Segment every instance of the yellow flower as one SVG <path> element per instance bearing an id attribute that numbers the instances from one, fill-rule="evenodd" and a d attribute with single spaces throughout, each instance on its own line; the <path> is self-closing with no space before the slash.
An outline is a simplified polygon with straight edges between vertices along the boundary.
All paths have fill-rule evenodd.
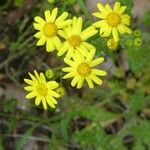
<path id="1" fill-rule="evenodd" d="M 64 20 L 67 18 L 68 14 L 69 13 L 65 12 L 60 16 L 57 18 L 56 19 L 58 12 L 58 8 L 54 8 L 50 14 L 50 11 L 48 10 L 45 11 L 45 20 L 38 16 L 37 15 L 34 19 L 36 23 L 34 23 L 34 28 L 39 31 L 34 35 L 34 36 L 39 39 L 37 46 L 41 46 L 45 44 L 46 42 L 46 48 L 47 52 L 49 52 L 53 51 L 61 46 L 61 42 L 58 36 L 60 32 L 60 30 L 70 24 L 71 24 L 72 21 L 70 20 Z"/>
<path id="2" fill-rule="evenodd" d="M 108 37 L 111 33 L 113 37 L 117 42 L 119 39 L 119 32 L 120 34 L 129 33 L 130 35 L 131 31 L 130 28 L 127 27 L 130 25 L 130 16 L 124 13 L 127 7 L 125 6 L 121 6 L 120 2 L 115 2 L 113 10 L 107 3 L 104 7 L 101 3 L 99 3 L 97 4 L 97 8 L 98 8 L 100 12 L 93 13 L 94 16 L 100 18 L 101 20 L 93 24 L 94 27 L 100 28 L 100 35 L 104 37 Z"/>
<path id="3" fill-rule="evenodd" d="M 109 39 L 107 42 L 107 46 L 110 50 L 114 50 L 117 49 L 118 45 L 118 41 L 117 41 L 113 38 Z"/>
<path id="4" fill-rule="evenodd" d="M 61 96 L 56 92 L 54 90 L 60 85 L 57 82 L 53 81 L 51 81 L 47 82 L 43 73 L 38 74 L 37 71 L 34 71 L 35 76 L 30 73 L 29 72 L 29 77 L 30 75 L 31 79 L 24 79 L 24 81 L 28 84 L 30 85 L 24 87 L 25 90 L 29 92 L 26 97 L 27 99 L 31 99 L 35 97 L 35 105 L 39 105 L 42 100 L 42 103 L 45 110 L 47 109 L 47 104 L 53 108 L 55 108 L 55 104 L 57 104 L 57 100 L 56 102 L 55 97 L 57 98 Z"/>
<path id="5" fill-rule="evenodd" d="M 75 50 L 79 51 L 79 52 L 85 56 L 86 56 L 91 49 L 95 49 L 96 48 L 87 42 L 85 41 L 97 33 L 97 30 L 92 26 L 89 27 L 84 30 L 82 30 L 82 26 L 83 22 L 81 17 L 77 18 L 78 17 L 74 17 L 71 25 L 67 27 L 62 31 L 61 32 L 61 36 L 64 37 L 65 41 L 62 46 L 59 50 L 58 52 L 58 56 L 62 56 L 63 54 L 67 52 L 66 58 L 67 57 L 71 58 Z"/>
<path id="6" fill-rule="evenodd" d="M 68 58 L 66 58 L 64 59 L 65 63 L 69 65 L 69 67 L 66 67 L 62 69 L 65 72 L 69 72 L 62 78 L 66 79 L 69 78 L 73 78 L 71 85 L 74 86 L 77 84 L 77 87 L 78 89 L 82 87 L 85 80 L 86 80 L 90 88 L 92 88 L 94 87 L 93 82 L 94 82 L 100 85 L 102 84 L 102 80 L 96 76 L 103 76 L 107 75 L 106 71 L 105 71 L 98 69 L 96 69 L 92 68 L 99 64 L 103 62 L 104 60 L 104 58 L 102 57 L 97 58 L 93 60 L 93 58 L 95 55 L 95 50 L 91 50 L 87 56 L 85 57 L 80 53 L 77 50 L 75 53 L 72 58 L 72 60 Z"/>

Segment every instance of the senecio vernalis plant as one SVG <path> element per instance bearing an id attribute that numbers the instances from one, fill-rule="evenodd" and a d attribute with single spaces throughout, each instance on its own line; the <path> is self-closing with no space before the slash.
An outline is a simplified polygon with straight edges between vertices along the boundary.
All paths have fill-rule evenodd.
<path id="1" fill-rule="evenodd" d="M 92 14 L 95 16 L 101 20 L 96 22 L 90 26 L 83 30 L 82 28 L 83 24 L 83 19 L 80 17 L 73 17 L 73 19 L 67 19 L 69 13 L 65 12 L 58 16 L 58 8 L 53 9 L 50 13 L 49 9 L 45 11 L 45 20 L 39 16 L 34 17 L 34 27 L 38 32 L 33 36 L 38 39 L 37 46 L 41 46 L 46 45 L 46 51 L 51 52 L 57 49 L 57 57 L 64 56 L 64 62 L 68 65 L 61 70 L 66 74 L 61 78 L 65 79 L 72 78 L 71 84 L 74 88 L 75 85 L 79 90 L 83 85 L 86 80 L 89 88 L 93 88 L 95 83 L 101 86 L 102 82 L 99 76 L 106 76 L 107 72 L 103 70 L 97 69 L 94 67 L 100 64 L 104 61 L 104 57 L 95 58 L 96 48 L 90 43 L 86 40 L 98 33 L 97 27 L 99 29 L 99 33 L 101 37 L 109 37 L 107 43 L 108 49 L 116 49 L 118 45 L 119 37 L 120 34 L 131 33 L 131 29 L 128 27 L 130 24 L 130 16 L 124 13 L 127 7 L 125 6 L 121 6 L 120 2 L 115 2 L 113 10 L 107 3 L 104 7 L 101 3 L 96 4 L 99 11 Z M 25 83 L 28 84 L 24 89 L 29 92 L 25 98 L 30 99 L 35 98 L 35 105 L 39 105 L 42 101 L 43 106 L 46 111 L 47 107 L 47 103 L 50 107 L 54 108 L 57 103 L 56 98 L 60 97 L 65 94 L 65 89 L 61 86 L 55 81 L 46 81 L 45 75 L 34 70 L 34 75 L 29 72 L 30 79 L 24 79 Z M 54 74 L 50 70 L 45 73 L 50 76 Z"/>

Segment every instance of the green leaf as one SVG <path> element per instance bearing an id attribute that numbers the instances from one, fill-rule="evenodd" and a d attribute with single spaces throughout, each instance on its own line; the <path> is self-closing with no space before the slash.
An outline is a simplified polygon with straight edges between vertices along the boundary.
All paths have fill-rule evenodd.
<path id="1" fill-rule="evenodd" d="M 143 23 L 146 25 L 150 25 L 150 10 L 146 12 L 143 18 Z"/>
<path id="2" fill-rule="evenodd" d="M 29 135 L 30 137 L 35 129 L 35 127 L 32 127 L 28 129 L 20 140 L 17 142 L 16 146 L 16 150 L 22 150 L 24 146 L 27 142 Z"/>
<path id="3" fill-rule="evenodd" d="M 129 108 L 129 113 L 135 113 L 142 110 L 146 105 L 149 100 L 149 97 L 144 95 L 144 93 L 139 91 L 136 91 L 134 94 L 129 97 L 129 104 L 128 102 Z"/>
<path id="4" fill-rule="evenodd" d="M 118 0 L 121 4 L 127 6 L 127 13 L 130 14 L 131 14 L 131 13 L 133 6 L 133 0 Z"/>
<path id="5" fill-rule="evenodd" d="M 91 149 L 96 148 L 94 149 L 103 150 L 109 150 L 113 148 L 108 143 L 108 137 L 105 133 L 103 129 L 98 125 L 96 124 L 92 124 L 92 125 L 87 127 L 79 132 L 80 131 L 76 131 L 73 136 L 73 138 L 75 142 L 80 144 L 82 148 Z"/>
<path id="6" fill-rule="evenodd" d="M 108 111 L 103 110 L 102 108 L 99 108 L 92 106 L 93 107 L 87 106 L 86 107 L 82 109 L 80 113 L 81 117 L 86 118 L 93 121 L 97 122 L 97 121 L 103 124 L 103 123 L 108 121 L 112 121 L 113 119 L 118 117 L 118 115 Z"/>
<path id="7" fill-rule="evenodd" d="M 15 6 L 18 7 L 22 7 L 24 3 L 24 0 L 15 0 Z"/>
<path id="8" fill-rule="evenodd" d="M 141 143 L 142 145 L 142 143 L 150 146 L 150 131 L 149 133 L 150 129 L 150 122 L 145 120 L 144 121 L 140 121 L 137 126 L 133 127 L 130 132 L 133 134 L 136 139 L 137 143 Z"/>

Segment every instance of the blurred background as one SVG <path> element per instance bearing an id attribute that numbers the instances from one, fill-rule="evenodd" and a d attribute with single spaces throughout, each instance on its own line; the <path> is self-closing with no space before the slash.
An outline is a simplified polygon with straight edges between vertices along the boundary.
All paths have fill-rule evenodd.
<path id="1" fill-rule="evenodd" d="M 70 87 L 70 81 L 65 81 L 61 80 L 61 73 L 56 68 L 63 66 L 63 59 L 58 59 L 56 53 L 46 53 L 45 47 L 36 47 L 36 40 L 33 36 L 35 32 L 33 28 L 33 18 L 38 15 L 43 17 L 43 12 L 47 9 L 51 10 L 55 7 L 59 7 L 59 14 L 65 11 L 69 11 L 69 17 L 76 16 L 83 16 L 85 23 L 83 28 L 85 28 L 95 20 L 90 13 L 97 10 L 96 3 L 101 2 L 104 4 L 108 3 L 113 6 L 115 0 L 24 0 L 1 0 L 0 3 L 0 150 L 91 150 L 150 150 L 150 57 L 150 0 L 119 0 L 123 5 L 127 5 L 127 13 L 132 15 L 132 25 L 133 35 L 125 35 L 121 37 L 119 49 L 113 51 L 109 50 L 106 43 L 107 39 L 100 38 L 98 34 L 89 40 L 97 49 L 97 57 L 102 56 L 107 59 L 100 67 L 104 68 L 108 73 L 102 86 L 97 86 L 93 89 L 88 89 L 86 86 L 80 90 Z M 51 109 L 44 111 L 41 106 L 38 107 L 34 105 L 34 100 L 25 100 L 26 93 L 23 89 L 24 85 L 23 79 L 28 76 L 27 72 L 33 72 L 34 69 L 44 72 L 49 68 L 54 69 L 56 75 L 55 79 L 63 85 L 65 89 L 65 95 L 58 101 L 58 105 L 56 109 Z"/>

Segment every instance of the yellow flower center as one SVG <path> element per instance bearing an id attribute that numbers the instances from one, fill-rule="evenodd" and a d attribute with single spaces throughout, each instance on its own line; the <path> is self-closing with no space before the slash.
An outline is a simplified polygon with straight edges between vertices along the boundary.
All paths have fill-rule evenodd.
<path id="1" fill-rule="evenodd" d="M 86 63 L 84 63 L 80 64 L 77 68 L 77 71 L 80 76 L 84 77 L 88 76 L 91 72 L 91 70 L 90 66 Z"/>
<path id="2" fill-rule="evenodd" d="M 38 85 L 36 88 L 38 94 L 45 97 L 46 96 L 48 92 L 48 87 L 47 89 L 46 85 L 45 85 L 41 83 L 39 84 Z"/>
<path id="3" fill-rule="evenodd" d="M 72 35 L 68 40 L 69 44 L 73 46 L 74 47 L 79 46 L 82 41 L 80 36 L 76 35 Z"/>
<path id="4" fill-rule="evenodd" d="M 45 23 L 45 24 L 43 28 L 43 33 L 48 37 L 53 37 L 57 35 L 57 27 L 54 23 L 48 22 L 50 23 Z"/>
<path id="5" fill-rule="evenodd" d="M 121 20 L 120 16 L 119 15 L 119 14 L 113 12 L 111 13 L 107 16 L 107 24 L 112 27 L 116 27 L 120 24 Z"/>

